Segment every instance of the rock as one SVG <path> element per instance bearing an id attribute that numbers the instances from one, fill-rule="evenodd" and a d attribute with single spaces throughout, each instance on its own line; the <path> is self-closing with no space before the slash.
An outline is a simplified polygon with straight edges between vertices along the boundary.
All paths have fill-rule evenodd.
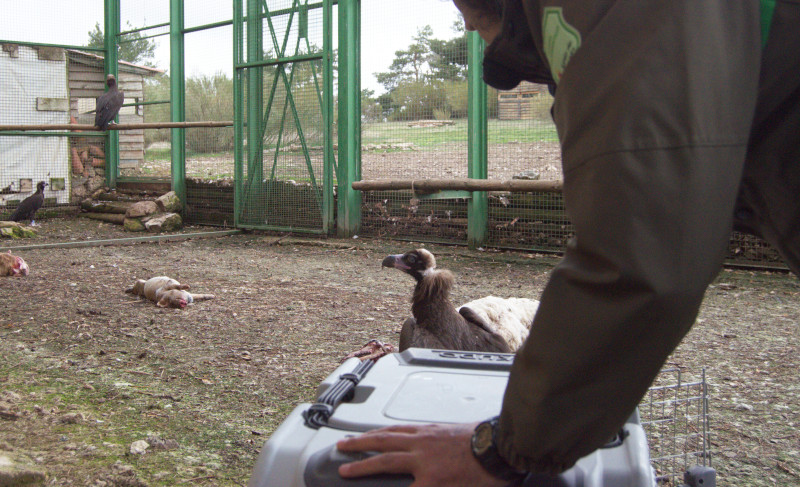
<path id="1" fill-rule="evenodd" d="M 103 188 L 105 185 L 105 179 L 98 177 L 93 177 L 86 183 L 86 188 L 88 193 L 93 193 L 99 189 Z"/>
<path id="2" fill-rule="evenodd" d="M 130 446 L 130 453 L 134 455 L 139 455 L 144 454 L 149 446 L 150 446 L 148 442 L 144 440 L 138 440 L 133 442 Z"/>
<path id="3" fill-rule="evenodd" d="M 0 452 L 0 486 L 18 486 L 39 485 L 43 484 L 46 479 L 45 473 L 35 466 L 31 460 L 21 454 Z"/>
<path id="4" fill-rule="evenodd" d="M 127 211 L 125 215 L 128 218 L 139 218 L 157 213 L 159 210 L 158 206 L 155 202 L 151 201 L 140 201 L 133 204 Z"/>
<path id="5" fill-rule="evenodd" d="M 512 179 L 531 180 L 540 180 L 540 173 L 535 170 L 527 170 L 513 176 L 512 175 Z"/>
<path id="6" fill-rule="evenodd" d="M 155 233 L 163 231 L 169 232 L 177 230 L 183 227 L 182 219 L 178 213 L 166 213 L 165 214 L 150 218 L 144 225 L 148 232 Z"/>
<path id="7" fill-rule="evenodd" d="M 66 413 L 59 418 L 59 422 L 63 424 L 79 424 L 81 423 L 86 419 L 82 413 Z"/>
<path id="8" fill-rule="evenodd" d="M 28 227 L 23 226 L 17 222 L 5 221 L 0 221 L 0 237 L 13 238 L 11 239 L 24 238 L 32 238 L 36 237 L 36 232 Z"/>
<path id="9" fill-rule="evenodd" d="M 159 437 L 155 436 L 148 436 L 146 440 L 153 449 L 166 450 L 171 450 L 178 449 L 180 446 L 178 442 L 173 439 L 169 439 L 163 440 Z"/>
<path id="10" fill-rule="evenodd" d="M 75 183 L 78 178 L 74 178 L 72 188 L 72 197 L 80 201 L 86 197 L 87 193 L 83 183 L 77 184 Z"/>
<path id="11" fill-rule="evenodd" d="M 156 203 L 162 212 L 169 212 L 173 213 L 180 212 L 182 208 L 182 204 L 181 201 L 173 190 L 156 199 Z"/>
<path id="12" fill-rule="evenodd" d="M 21 401 L 22 397 L 14 391 L 6 390 L 0 393 L 0 398 L 5 401 L 12 403 L 16 403 Z"/>
<path id="13" fill-rule="evenodd" d="M 145 227 L 141 220 L 134 218 L 125 218 L 123 224 L 124 230 L 132 232 L 138 232 L 145 231 Z"/>

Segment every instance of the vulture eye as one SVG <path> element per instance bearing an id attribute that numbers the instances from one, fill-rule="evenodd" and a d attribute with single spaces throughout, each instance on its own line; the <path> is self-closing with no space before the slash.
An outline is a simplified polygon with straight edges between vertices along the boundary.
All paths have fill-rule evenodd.
<path id="1" fill-rule="evenodd" d="M 417 259 L 417 256 L 414 254 L 409 254 L 407 258 L 408 262 L 411 264 L 412 264 L 416 263 Z"/>

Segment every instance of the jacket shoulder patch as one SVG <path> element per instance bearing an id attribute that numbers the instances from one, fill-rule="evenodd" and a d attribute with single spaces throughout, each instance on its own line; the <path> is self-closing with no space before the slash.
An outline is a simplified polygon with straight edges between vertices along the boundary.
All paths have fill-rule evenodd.
<path id="1" fill-rule="evenodd" d="M 553 79 L 558 83 L 571 57 L 581 45 L 581 33 L 566 21 L 563 14 L 562 7 L 545 7 L 543 11 L 542 24 L 544 51 L 550 66 Z"/>

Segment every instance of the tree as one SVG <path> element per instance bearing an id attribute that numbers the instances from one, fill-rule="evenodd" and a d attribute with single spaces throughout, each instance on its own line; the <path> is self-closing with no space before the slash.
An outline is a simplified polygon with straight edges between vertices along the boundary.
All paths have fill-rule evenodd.
<path id="1" fill-rule="evenodd" d="M 141 32 L 134 32 L 126 35 L 124 40 L 119 43 L 118 59 L 120 60 L 151 67 L 155 67 L 155 64 L 151 61 L 154 57 L 154 53 L 156 45 L 153 40 L 142 38 Z M 94 29 L 89 32 L 89 42 L 86 47 L 101 48 L 105 48 L 104 37 L 104 33 L 100 28 L 99 23 L 96 23 Z M 127 26 L 129 30 L 134 29 L 128 21 Z"/>
<path id="2" fill-rule="evenodd" d="M 375 73 L 376 79 L 390 92 L 394 89 L 401 83 L 405 81 L 418 82 L 425 81 L 430 73 L 428 62 L 430 58 L 430 41 L 433 34 L 432 28 L 428 25 L 418 30 L 417 35 L 413 37 L 413 43 L 405 50 L 399 50 L 395 52 L 395 58 L 390 67 L 388 72 L 379 73 Z"/>
<path id="3" fill-rule="evenodd" d="M 431 77 L 434 79 L 444 81 L 454 81 L 466 79 L 467 69 L 467 42 L 466 31 L 462 20 L 456 20 L 453 25 L 453 29 L 458 36 L 449 40 L 429 39 L 429 46 L 431 53 L 429 60 L 429 64 L 432 72 Z"/>

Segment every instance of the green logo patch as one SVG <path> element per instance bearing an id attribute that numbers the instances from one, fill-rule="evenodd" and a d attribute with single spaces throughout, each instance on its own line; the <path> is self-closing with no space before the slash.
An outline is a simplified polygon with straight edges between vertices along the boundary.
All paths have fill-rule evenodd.
<path id="1" fill-rule="evenodd" d="M 550 65 L 552 75 L 555 82 L 559 82 L 566 66 L 572 56 L 581 45 L 581 37 L 580 32 L 568 23 L 564 18 L 561 7 L 545 7 L 543 13 L 543 31 L 544 51 Z"/>

